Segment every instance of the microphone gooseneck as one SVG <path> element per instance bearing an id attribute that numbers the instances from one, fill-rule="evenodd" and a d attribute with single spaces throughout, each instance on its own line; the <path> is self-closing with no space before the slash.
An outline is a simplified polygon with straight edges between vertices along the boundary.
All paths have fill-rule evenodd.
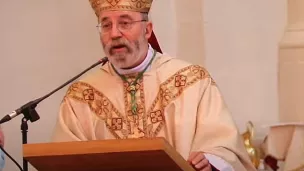
<path id="1" fill-rule="evenodd" d="M 75 80 L 81 76 L 88 71 L 100 64 L 105 65 L 108 61 L 108 59 L 106 56 L 86 69 L 79 74 L 75 76 L 54 90 L 47 94 L 41 97 L 27 103 L 9 114 L 5 116 L 0 120 L 0 124 L 4 123 L 9 121 L 15 117 L 21 114 L 25 115 L 22 119 L 21 127 L 22 133 L 22 143 L 25 144 L 27 143 L 27 136 L 28 128 L 27 121 L 29 120 L 32 122 L 34 122 L 40 119 L 40 118 L 35 108 L 39 103 L 47 98 L 56 92 Z M 21 167 L 1 146 L 0 148 L 17 166 L 21 171 L 28 171 L 28 161 L 25 159 L 23 159 L 23 170 Z"/>
<path id="2" fill-rule="evenodd" d="M 26 119 L 32 121 L 30 122 L 34 122 L 40 119 L 40 118 L 36 111 L 35 110 L 36 107 L 39 103 L 53 94 L 64 87 L 78 78 L 88 71 L 100 64 L 104 65 L 104 64 L 108 62 L 108 58 L 106 57 L 103 58 L 86 69 L 63 84 L 54 90 L 44 96 L 29 102 L 7 115 L 3 117 L 0 121 L 0 124 L 4 123 L 23 113 L 24 114 Z"/>

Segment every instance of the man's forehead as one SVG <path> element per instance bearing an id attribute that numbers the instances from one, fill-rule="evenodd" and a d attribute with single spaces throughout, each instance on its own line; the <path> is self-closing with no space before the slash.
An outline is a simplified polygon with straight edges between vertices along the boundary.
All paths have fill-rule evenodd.
<path id="1" fill-rule="evenodd" d="M 110 19 L 114 19 L 125 18 L 134 19 L 139 17 L 140 16 L 140 12 L 126 11 L 104 11 L 100 13 L 99 18 L 100 21 Z"/>

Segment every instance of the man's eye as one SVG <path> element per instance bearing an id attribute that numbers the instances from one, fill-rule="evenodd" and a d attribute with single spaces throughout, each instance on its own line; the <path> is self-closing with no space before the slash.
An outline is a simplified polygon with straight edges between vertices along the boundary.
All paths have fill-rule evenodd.
<path id="1" fill-rule="evenodd" d="M 102 27 L 104 28 L 108 28 L 112 25 L 110 24 L 103 24 Z"/>
<path id="2" fill-rule="evenodd" d="M 127 26 L 131 23 L 129 22 L 120 22 L 120 25 L 125 26 Z"/>

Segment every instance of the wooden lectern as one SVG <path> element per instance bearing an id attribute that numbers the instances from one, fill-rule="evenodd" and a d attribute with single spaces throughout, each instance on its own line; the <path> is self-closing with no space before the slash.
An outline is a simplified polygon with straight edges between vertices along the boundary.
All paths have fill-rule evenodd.
<path id="1" fill-rule="evenodd" d="M 155 138 L 151 139 L 137 139 L 115 140 L 91 141 L 64 142 L 56 143 L 25 144 L 23 144 L 23 157 L 34 167 L 39 171 L 194 171 L 194 169 L 183 159 L 181 155 L 177 153 L 173 147 L 162 138 Z"/>

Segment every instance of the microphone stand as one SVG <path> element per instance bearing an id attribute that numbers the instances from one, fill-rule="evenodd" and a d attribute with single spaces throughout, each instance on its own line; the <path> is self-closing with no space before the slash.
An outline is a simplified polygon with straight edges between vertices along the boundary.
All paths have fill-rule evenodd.
<path id="1" fill-rule="evenodd" d="M 28 123 L 27 125 L 27 123 L 29 119 L 32 123 L 40 119 L 40 117 L 37 112 L 35 108 L 39 103 L 53 94 L 64 87 L 78 78 L 88 71 L 100 64 L 102 64 L 102 66 L 108 62 L 108 59 L 109 58 L 105 57 L 103 58 L 86 69 L 79 74 L 75 76 L 71 79 L 51 92 L 42 97 L 35 100 L 29 102 L 22 106 L 18 109 L 14 111 L 11 115 L 7 115 L 0 120 L 0 124 L 1 124 L 10 120 L 18 115 L 22 113 L 24 116 L 21 121 L 22 141 L 23 144 L 27 144 Z M 28 171 L 28 161 L 23 158 L 23 169 L 24 171 Z"/>
<path id="2" fill-rule="evenodd" d="M 22 137 L 22 144 L 27 144 L 27 138 L 28 126 L 27 121 L 28 121 L 24 116 L 21 121 L 21 125 Z M 23 158 L 23 171 L 28 171 L 28 162 L 27 160 Z"/>

